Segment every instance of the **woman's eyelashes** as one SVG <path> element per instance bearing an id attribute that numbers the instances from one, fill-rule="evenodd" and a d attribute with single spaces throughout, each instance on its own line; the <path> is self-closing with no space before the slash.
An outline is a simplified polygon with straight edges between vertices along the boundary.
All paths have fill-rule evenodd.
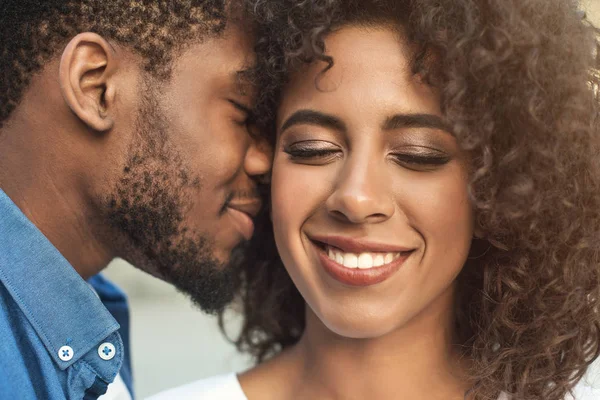
<path id="1" fill-rule="evenodd" d="M 301 141 L 283 147 L 283 151 L 289 155 L 289 159 L 294 162 L 314 165 L 317 164 L 326 164 L 337 159 L 343 155 L 342 149 L 338 146 L 328 142 L 320 141 Z M 397 149 L 390 153 L 389 156 L 393 161 L 399 165 L 410 169 L 419 170 L 430 170 L 444 165 L 451 161 L 451 157 L 445 152 L 432 148 L 417 146 L 409 146 L 401 150 Z"/>
<path id="2" fill-rule="evenodd" d="M 327 163 L 335 159 L 342 154 L 342 150 L 337 146 L 331 143 L 323 141 L 304 141 L 298 142 L 283 147 L 283 151 L 289 155 L 290 160 L 300 163 L 314 164 L 319 163 Z"/>
<path id="3" fill-rule="evenodd" d="M 390 155 L 395 162 L 401 166 L 411 169 L 424 170 L 430 170 L 445 165 L 451 161 L 451 156 L 445 152 L 435 149 L 426 147 L 414 146 L 409 146 L 411 147 L 400 150 L 396 150 L 390 154 Z"/>

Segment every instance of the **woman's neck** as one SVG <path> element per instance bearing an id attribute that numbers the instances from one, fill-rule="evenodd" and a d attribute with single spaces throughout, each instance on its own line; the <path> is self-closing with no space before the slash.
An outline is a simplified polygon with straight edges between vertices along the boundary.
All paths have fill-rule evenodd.
<path id="1" fill-rule="evenodd" d="M 410 322 L 386 335 L 367 339 L 353 339 L 337 335 L 327 328 L 312 311 L 308 308 L 306 330 L 300 342 L 292 349 L 282 356 L 284 364 L 288 364 L 293 373 L 287 376 L 297 376 L 299 385 L 294 390 L 294 398 L 345 399 L 392 399 L 405 398 L 413 400 L 455 400 L 463 400 L 464 394 L 470 387 L 464 376 L 466 366 L 453 343 L 453 315 L 450 311 L 454 305 L 451 293 L 438 299 L 419 315 L 413 318 Z"/>

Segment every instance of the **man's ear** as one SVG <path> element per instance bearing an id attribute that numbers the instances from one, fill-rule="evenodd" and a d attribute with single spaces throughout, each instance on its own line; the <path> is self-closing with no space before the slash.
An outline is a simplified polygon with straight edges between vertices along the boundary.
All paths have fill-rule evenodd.
<path id="1" fill-rule="evenodd" d="M 114 83 L 111 79 L 117 69 L 118 61 L 114 50 L 104 38 L 94 33 L 87 32 L 79 34 L 70 41 L 63 52 L 60 63 L 59 78 L 63 98 L 75 115 L 84 123 L 92 129 L 99 132 L 109 131 L 114 125 L 113 117 L 110 112 L 110 107 L 114 104 L 115 92 Z"/>

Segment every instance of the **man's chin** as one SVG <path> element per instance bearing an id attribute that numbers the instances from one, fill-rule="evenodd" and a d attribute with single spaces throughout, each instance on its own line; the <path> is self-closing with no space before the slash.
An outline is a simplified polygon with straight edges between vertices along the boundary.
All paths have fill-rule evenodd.
<path id="1" fill-rule="evenodd" d="M 231 261 L 232 257 L 231 251 L 215 251 L 213 255 L 213 259 L 223 267 L 227 266 Z"/>
<path id="2" fill-rule="evenodd" d="M 197 275 L 185 274 L 177 274 L 178 270 L 162 279 L 171 284 L 181 293 L 189 297 L 191 301 L 203 311 L 209 314 L 216 314 L 229 305 L 235 296 L 236 288 L 233 282 L 234 280 L 232 275 L 228 268 L 213 271 L 208 274 L 202 273 Z"/>
<path id="3" fill-rule="evenodd" d="M 236 256 L 229 254 L 219 256 L 217 251 L 212 251 L 206 246 L 201 246 L 202 252 L 197 246 L 193 252 L 180 247 L 179 251 L 169 250 L 165 252 L 157 253 L 150 257 L 146 255 L 130 261 L 136 267 L 154 277 L 172 285 L 180 292 L 190 298 L 193 303 L 204 312 L 210 314 L 217 314 L 232 302 L 238 289 L 236 275 L 236 268 L 232 263 L 232 259 Z"/>
<path id="4" fill-rule="evenodd" d="M 168 265 L 162 264 L 158 270 L 161 278 L 170 283 L 181 292 L 189 297 L 195 305 L 208 314 L 217 314 L 232 302 L 238 289 L 236 267 L 237 263 L 232 262 L 234 255 L 228 254 L 224 257 L 218 257 L 213 250 L 210 254 L 207 250 L 201 257 L 189 258 L 184 254 L 180 254 L 181 257 L 173 257 L 172 260 L 177 260 L 174 264 Z"/>

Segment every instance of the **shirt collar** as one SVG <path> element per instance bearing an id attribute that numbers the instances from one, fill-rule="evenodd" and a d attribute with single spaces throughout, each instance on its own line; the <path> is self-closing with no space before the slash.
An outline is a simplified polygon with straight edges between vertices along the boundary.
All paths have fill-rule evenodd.
<path id="1" fill-rule="evenodd" d="M 54 360 L 64 370 L 99 344 L 97 343 L 119 329 L 119 325 L 89 286 L 51 243 L 20 210 L 0 188 L 0 279 L 24 314 L 34 328 Z M 68 361 L 61 360 L 58 353 L 60 348 L 66 345 L 73 349 L 73 358 Z"/>

